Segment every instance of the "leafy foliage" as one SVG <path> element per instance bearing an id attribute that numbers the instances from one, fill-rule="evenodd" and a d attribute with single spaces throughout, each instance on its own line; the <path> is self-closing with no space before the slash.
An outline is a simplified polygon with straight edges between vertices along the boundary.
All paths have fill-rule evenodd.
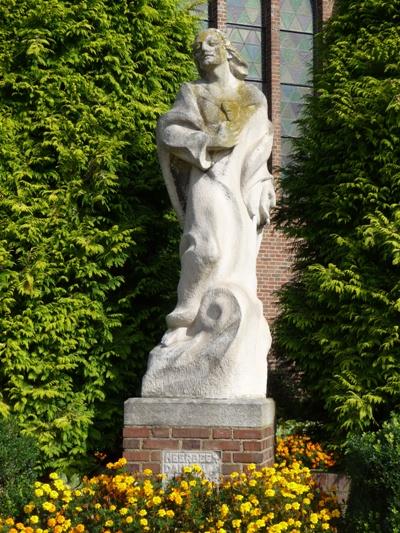
<path id="1" fill-rule="evenodd" d="M 315 398 L 314 409 L 324 410 L 324 416 L 343 433 L 362 430 L 382 421 L 399 405 L 400 392 L 400 58 L 398 51 L 400 43 L 400 1 L 356 0 L 340 0 L 336 12 L 320 38 L 319 68 L 315 78 L 315 96 L 310 99 L 301 125 L 302 135 L 295 143 L 295 155 L 283 178 L 284 194 L 278 218 L 279 223 L 288 236 L 295 239 L 297 255 L 294 280 L 281 293 L 283 311 L 276 328 L 280 348 L 288 359 L 296 362 L 305 390 Z"/>
<path id="2" fill-rule="evenodd" d="M 7 515 L 18 515 L 22 510 L 24 503 L 33 496 L 33 483 L 36 478 L 37 473 L 36 469 L 39 458 L 39 452 L 35 440 L 27 436 L 21 435 L 14 420 L 10 418 L 6 420 L 0 420 L 0 506 L 1 512 Z"/>
<path id="3" fill-rule="evenodd" d="M 194 73 L 189 53 L 197 22 L 186 9 L 179 8 L 174 0 L 6 0 L 0 0 L 0 274 L 0 413 L 15 412 L 26 433 L 35 435 L 52 467 L 68 463 L 90 448 L 109 446 L 122 417 L 122 402 L 139 384 L 147 352 L 163 330 L 163 317 L 172 306 L 177 278 L 177 229 L 160 176 L 155 151 L 154 133 L 157 117 L 168 108 L 180 84 Z"/>
<path id="4" fill-rule="evenodd" d="M 400 533 L 400 417 L 394 413 L 391 418 L 383 424 L 382 429 L 375 433 L 371 432 L 349 439 L 346 457 L 347 468 L 352 480 L 352 486 L 346 514 L 346 531 L 353 533 L 363 533 L 367 531 L 373 533 Z"/>

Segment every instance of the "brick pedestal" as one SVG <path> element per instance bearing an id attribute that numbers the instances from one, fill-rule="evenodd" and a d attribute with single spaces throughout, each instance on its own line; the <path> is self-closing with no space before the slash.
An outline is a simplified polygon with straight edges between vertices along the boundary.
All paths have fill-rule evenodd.
<path id="1" fill-rule="evenodd" d="M 180 452 L 199 452 L 190 456 L 199 457 L 199 462 L 207 457 L 207 452 L 216 451 L 221 459 L 221 475 L 227 475 L 234 471 L 241 472 L 249 463 L 254 463 L 260 467 L 271 465 L 274 460 L 274 402 L 270 399 L 244 400 L 202 400 L 180 399 L 132 398 L 125 402 L 124 453 L 128 466 L 131 471 L 142 471 L 146 468 L 150 468 L 156 473 L 162 472 L 162 452 L 171 451 Z"/>

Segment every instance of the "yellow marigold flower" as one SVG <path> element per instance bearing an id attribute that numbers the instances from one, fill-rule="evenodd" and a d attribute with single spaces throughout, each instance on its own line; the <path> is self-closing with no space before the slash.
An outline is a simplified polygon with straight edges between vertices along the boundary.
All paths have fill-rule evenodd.
<path id="1" fill-rule="evenodd" d="M 180 484 L 181 488 L 184 488 L 182 489 L 186 490 L 190 487 L 189 486 L 186 480 L 182 480 Z"/>
<path id="2" fill-rule="evenodd" d="M 32 502 L 24 506 L 24 512 L 27 514 L 31 514 L 34 508 L 35 508 L 35 504 Z"/>
<path id="3" fill-rule="evenodd" d="M 33 524 L 37 524 L 39 521 L 39 517 L 36 515 L 32 515 L 29 520 Z"/>
<path id="4" fill-rule="evenodd" d="M 167 514 L 166 510 L 162 508 L 160 509 L 159 509 L 157 514 L 159 515 L 157 516 L 163 517 Z"/>
<path id="5" fill-rule="evenodd" d="M 83 533 L 85 530 L 85 525 L 83 524 L 78 524 L 75 528 L 76 532 L 79 533 Z"/>
<path id="6" fill-rule="evenodd" d="M 216 527 L 221 528 L 223 527 L 224 523 L 224 521 L 220 520 L 219 519 L 216 523 Z"/>
<path id="7" fill-rule="evenodd" d="M 256 479 L 251 479 L 250 481 L 249 479 L 248 485 L 251 487 L 253 487 L 257 485 L 257 483 Z"/>
<path id="8" fill-rule="evenodd" d="M 144 509 L 142 509 L 138 512 L 139 516 L 143 517 L 147 515 L 147 511 Z"/>
<path id="9" fill-rule="evenodd" d="M 80 497 L 82 494 L 81 490 L 77 489 L 74 491 L 74 495 L 78 497 Z"/>
<path id="10" fill-rule="evenodd" d="M 18 521 L 15 525 L 16 528 L 20 530 L 25 529 L 25 527 L 23 523 L 19 522 Z"/>
<path id="11" fill-rule="evenodd" d="M 240 501 L 243 500 L 244 496 L 241 494 L 237 494 L 239 495 L 235 495 L 235 499 L 236 501 Z"/>
<path id="12" fill-rule="evenodd" d="M 293 502 L 292 507 L 295 510 L 299 510 L 300 506 L 300 503 L 298 502 Z"/>
<path id="13" fill-rule="evenodd" d="M 52 472 L 49 474 L 49 478 L 53 480 L 55 480 L 59 478 L 58 474 L 56 472 Z"/>
<path id="14" fill-rule="evenodd" d="M 152 500 L 153 504 L 156 505 L 160 505 L 162 501 L 161 497 L 157 496 L 154 496 Z"/>
<path id="15" fill-rule="evenodd" d="M 144 468 L 143 474 L 147 476 L 151 476 L 153 473 L 153 471 L 151 469 L 147 468 L 145 470 Z"/>
<path id="16" fill-rule="evenodd" d="M 318 520 L 318 515 L 315 513 L 311 513 L 310 518 L 311 523 L 313 524 L 317 524 Z"/>
<path id="17" fill-rule="evenodd" d="M 106 521 L 105 524 L 106 527 L 112 527 L 114 524 L 113 520 L 110 519 Z"/>
<path id="18" fill-rule="evenodd" d="M 239 475 L 238 472 L 232 472 L 230 475 L 230 476 L 232 479 L 236 479 Z"/>
<path id="19" fill-rule="evenodd" d="M 193 487 L 197 485 L 197 480 L 195 479 L 191 480 L 189 482 L 190 487 Z"/>
<path id="20" fill-rule="evenodd" d="M 225 529 L 221 528 L 220 527 L 217 531 L 217 533 L 227 533 Z"/>
<path id="21" fill-rule="evenodd" d="M 44 510 L 49 512 L 52 513 L 56 511 L 56 506 L 51 502 L 47 502 L 47 501 L 42 504 L 42 507 Z"/>
<path id="22" fill-rule="evenodd" d="M 233 520 L 232 521 L 232 527 L 236 528 L 240 528 L 241 524 L 241 519 L 235 519 Z"/>
<path id="23" fill-rule="evenodd" d="M 127 508 L 124 507 L 120 509 L 119 512 L 120 515 L 123 516 L 127 514 L 129 513 L 127 512 L 129 512 Z"/>
<path id="24" fill-rule="evenodd" d="M 148 524 L 148 520 L 145 518 L 141 518 L 140 521 L 140 525 L 145 526 L 149 525 Z"/>
<path id="25" fill-rule="evenodd" d="M 285 506 L 285 510 L 288 511 L 292 509 L 292 504 L 288 503 L 286 503 Z"/>
<path id="26" fill-rule="evenodd" d="M 303 499 L 303 503 L 306 505 L 310 505 L 311 501 L 310 498 L 307 497 Z"/>
<path id="27" fill-rule="evenodd" d="M 35 496 L 40 497 L 42 497 L 44 494 L 43 490 L 40 488 L 36 488 L 34 492 Z"/>
<path id="28" fill-rule="evenodd" d="M 339 518 L 341 515 L 340 511 L 337 509 L 336 509 L 332 511 L 331 516 L 334 518 Z"/>
<path id="29" fill-rule="evenodd" d="M 200 465 L 198 464 L 193 464 L 192 467 L 194 472 L 199 473 L 203 472 L 202 471 L 202 469 Z"/>
<path id="30" fill-rule="evenodd" d="M 109 510 L 111 511 L 115 511 L 116 509 L 116 505 L 112 504 L 109 506 Z"/>
<path id="31" fill-rule="evenodd" d="M 222 504 L 220 509 L 220 513 L 222 517 L 223 518 L 224 518 L 228 515 L 229 511 L 229 508 L 227 504 Z"/>
<path id="32" fill-rule="evenodd" d="M 240 511 L 242 515 L 250 512 L 252 507 L 252 506 L 250 502 L 243 502 L 240 506 Z"/>
<path id="33" fill-rule="evenodd" d="M 166 515 L 168 516 L 166 517 L 173 518 L 175 514 L 173 510 L 167 510 Z"/>
<path id="34" fill-rule="evenodd" d="M 264 494 L 266 495 L 264 496 L 271 497 L 275 496 L 275 490 L 273 489 L 267 489 Z"/>
<path id="35" fill-rule="evenodd" d="M 9 529 L 8 533 L 18 533 L 18 530 L 14 528 L 10 528 L 12 529 Z"/>
<path id="36" fill-rule="evenodd" d="M 329 525 L 329 524 L 325 522 L 325 523 L 322 524 L 322 529 L 324 530 L 328 530 L 330 526 Z"/>
<path id="37" fill-rule="evenodd" d="M 56 525 L 56 521 L 55 518 L 49 518 L 47 521 L 47 525 L 50 527 L 54 527 Z"/>
<path id="38" fill-rule="evenodd" d="M 127 516 L 125 520 L 126 523 L 129 524 L 133 522 L 133 517 L 131 516 Z"/>
<path id="39" fill-rule="evenodd" d="M 254 464 L 249 464 L 247 468 L 249 471 L 253 471 L 256 470 L 256 465 Z"/>

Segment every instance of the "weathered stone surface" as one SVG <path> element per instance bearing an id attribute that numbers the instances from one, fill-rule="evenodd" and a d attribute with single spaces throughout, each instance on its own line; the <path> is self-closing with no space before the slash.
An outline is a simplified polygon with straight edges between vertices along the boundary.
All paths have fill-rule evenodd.
<path id="1" fill-rule="evenodd" d="M 161 472 L 167 476 L 167 480 L 182 473 L 182 469 L 186 466 L 191 466 L 195 464 L 199 465 L 204 473 L 206 478 L 211 481 L 216 482 L 220 481 L 222 471 L 221 454 L 215 451 L 195 451 L 191 450 L 169 451 L 170 450 L 162 452 Z"/>
<path id="2" fill-rule="evenodd" d="M 271 344 L 270 332 L 263 315 L 262 303 L 257 299 L 256 261 L 264 225 L 269 222 L 269 211 L 275 204 L 275 194 L 267 163 L 272 148 L 272 127 L 268 118 L 266 98 L 258 89 L 244 82 L 247 67 L 236 51 L 216 29 L 200 32 L 195 43 L 195 57 L 201 77 L 198 81 L 183 85 L 172 109 L 160 119 L 157 134 L 160 163 L 172 204 L 180 220 L 183 231 L 180 249 L 181 267 L 177 306 L 167 317 L 168 330 L 160 343 L 150 354 L 148 369 L 142 385 L 142 397 L 244 398 L 265 396 L 267 375 L 266 357 Z"/>
<path id="3" fill-rule="evenodd" d="M 233 400 L 174 398 L 130 398 L 125 402 L 124 421 L 124 426 L 160 426 L 189 427 L 197 426 L 208 427 L 262 428 L 274 425 L 275 409 L 274 401 L 270 398 Z"/>

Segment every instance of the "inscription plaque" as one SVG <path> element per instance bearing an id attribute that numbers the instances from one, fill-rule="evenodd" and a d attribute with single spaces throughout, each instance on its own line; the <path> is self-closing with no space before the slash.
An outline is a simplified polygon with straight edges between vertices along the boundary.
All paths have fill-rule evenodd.
<path id="1" fill-rule="evenodd" d="M 183 450 L 177 451 L 168 451 L 162 451 L 162 472 L 169 479 L 182 472 L 183 467 L 198 464 L 202 469 L 206 478 L 211 481 L 215 482 L 219 482 L 221 474 L 221 461 L 220 452 L 212 451 L 187 451 Z"/>

